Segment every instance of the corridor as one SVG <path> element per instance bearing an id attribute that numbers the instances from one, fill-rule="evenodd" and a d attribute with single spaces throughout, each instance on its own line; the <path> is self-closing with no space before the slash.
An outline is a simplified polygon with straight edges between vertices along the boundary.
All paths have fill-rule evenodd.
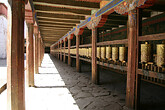
<path id="1" fill-rule="evenodd" d="M 42 63 L 41 67 L 39 69 L 39 74 L 35 74 L 35 87 L 30 87 L 30 88 L 26 86 L 26 90 L 25 94 L 26 98 L 26 110 L 116 110 L 127 109 L 124 102 L 125 101 L 121 102 L 122 100 L 117 96 L 111 93 L 111 91 L 106 90 L 106 88 L 91 83 L 90 79 L 87 75 L 80 73 L 76 72 L 75 69 L 68 66 L 64 63 L 56 59 L 52 56 L 47 54 L 45 54 Z M 1 110 L 7 110 L 7 90 L 5 90 L 1 95 L 0 93 L 0 98 Z"/>

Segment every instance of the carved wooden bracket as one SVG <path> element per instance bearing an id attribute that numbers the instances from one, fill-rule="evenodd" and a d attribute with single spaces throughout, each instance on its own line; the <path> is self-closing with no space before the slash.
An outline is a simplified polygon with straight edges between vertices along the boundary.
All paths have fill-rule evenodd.
<path id="1" fill-rule="evenodd" d="M 34 25 L 34 34 L 37 35 L 38 33 L 38 26 L 36 25 Z"/>
<path id="2" fill-rule="evenodd" d="M 147 0 L 149 1 L 145 0 L 127 0 L 123 2 L 119 5 L 114 8 L 114 11 L 119 14 L 124 14 L 130 11 L 135 9 L 137 7 L 142 8 L 146 8 L 152 6 L 154 4 L 154 0 Z"/>
<path id="3" fill-rule="evenodd" d="M 99 16 L 97 17 L 93 15 L 91 20 L 87 25 L 88 29 L 92 29 L 98 27 L 102 27 L 104 25 L 106 21 L 108 16 L 106 15 Z"/>
<path id="4" fill-rule="evenodd" d="M 84 28 L 77 28 L 76 26 L 74 33 L 75 36 L 82 35 L 82 34 L 84 30 Z"/>

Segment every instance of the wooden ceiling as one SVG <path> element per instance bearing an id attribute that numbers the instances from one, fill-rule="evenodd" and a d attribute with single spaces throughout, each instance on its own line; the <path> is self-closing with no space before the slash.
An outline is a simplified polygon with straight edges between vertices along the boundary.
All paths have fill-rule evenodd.
<path id="1" fill-rule="evenodd" d="M 86 16 L 90 16 L 91 14 L 91 10 L 95 10 L 100 8 L 100 2 L 103 0 L 33 0 L 33 3 L 37 17 L 38 21 L 38 23 L 41 33 L 41 35 L 43 38 L 44 43 L 48 46 L 52 45 L 53 43 L 57 41 L 69 31 L 78 24 L 79 24 L 81 20 L 85 20 Z"/>
<path id="2" fill-rule="evenodd" d="M 41 35 L 45 44 L 45 46 L 49 47 L 50 46 L 57 41 L 62 37 L 68 32 L 76 26 L 76 24 L 80 24 L 80 21 L 85 20 L 85 18 L 91 15 L 93 9 L 94 10 L 98 10 L 100 7 L 100 2 L 103 0 L 33 0 L 33 3 L 35 10 L 37 16 L 36 16 L 38 20 L 38 24 L 40 29 Z M 122 25 L 127 25 L 127 15 L 120 15 L 114 12 L 108 16 L 108 18 L 104 26 L 99 29 L 100 30 L 111 30 L 114 28 L 116 28 Z M 162 0 L 156 0 L 159 1 L 156 5 L 153 6 L 143 10 L 143 14 L 142 16 L 146 18 L 149 17 L 151 17 L 151 12 L 154 11 L 160 11 L 164 12 L 165 11 L 164 4 L 164 0 L 161 4 L 160 2 Z M 112 0 L 107 0 L 110 1 Z"/>

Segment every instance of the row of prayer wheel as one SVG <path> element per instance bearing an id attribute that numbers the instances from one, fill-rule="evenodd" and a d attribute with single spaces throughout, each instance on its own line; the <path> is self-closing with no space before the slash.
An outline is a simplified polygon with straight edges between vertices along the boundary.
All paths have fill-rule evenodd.
<path id="1" fill-rule="evenodd" d="M 126 55 L 127 51 L 126 47 L 115 47 L 105 46 L 107 47 L 103 46 L 105 47 L 97 47 L 97 58 L 99 59 L 106 60 L 110 61 L 111 60 L 115 62 L 117 61 L 124 62 L 126 61 Z M 91 58 L 92 56 L 92 48 L 79 48 L 79 55 L 84 57 Z M 75 55 L 76 53 L 76 49 L 70 49 L 70 54 Z M 65 49 L 65 53 L 68 53 L 68 49 Z M 61 49 L 61 52 L 64 53 L 64 49 Z M 58 50 L 54 51 L 57 52 L 58 52 Z"/>
<path id="2" fill-rule="evenodd" d="M 110 61 L 108 60 L 118 61 L 116 60 L 122 61 L 120 62 L 126 61 L 126 54 L 127 50 L 126 52 L 126 47 L 113 47 L 107 46 L 105 47 L 97 47 L 97 58 L 99 59 L 106 60 Z M 92 56 L 92 48 L 80 48 L 79 51 L 79 55 L 84 57 L 91 58 Z M 70 54 L 74 54 L 72 55 L 76 54 L 76 49 L 70 49 Z"/>
<path id="3" fill-rule="evenodd" d="M 144 43 L 146 44 L 141 44 L 141 63 L 146 64 L 144 65 L 151 64 L 155 65 L 159 68 L 160 68 L 164 69 L 161 71 L 164 71 L 165 61 L 165 45 L 164 41 L 162 44 L 156 44 L 156 54 L 152 54 L 151 50 L 151 44 L 150 44 L 147 42 Z M 152 55 L 153 55 L 154 59 L 152 59 Z"/>

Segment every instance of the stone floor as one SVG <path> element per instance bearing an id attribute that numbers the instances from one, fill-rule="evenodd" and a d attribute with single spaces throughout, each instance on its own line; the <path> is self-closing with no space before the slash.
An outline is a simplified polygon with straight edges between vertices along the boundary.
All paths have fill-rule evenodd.
<path id="1" fill-rule="evenodd" d="M 83 62 L 82 69 L 81 73 L 76 72 L 75 67 L 71 67 L 55 58 L 45 53 L 44 59 L 40 68 L 39 69 L 39 74 L 35 74 L 35 87 L 29 87 L 31 88 L 26 87 L 26 110 L 125 110 L 129 109 L 125 105 L 125 97 L 126 79 L 126 75 L 118 74 L 114 72 L 108 71 L 110 70 L 101 69 L 100 74 L 100 85 L 96 85 L 91 82 L 91 65 L 87 63 Z M 142 88 L 141 93 L 142 97 L 141 100 L 143 107 L 141 110 L 163 110 L 165 101 L 165 89 L 155 85 L 142 82 Z M 6 110 L 7 104 L 7 91 L 4 91 L 0 96 L 0 102 L 1 110 Z M 155 102 L 157 102 L 159 106 L 154 106 Z M 75 63 L 73 59 L 73 66 L 75 66 Z M 157 107 L 162 105 L 162 107 Z"/>
<path id="2" fill-rule="evenodd" d="M 0 59 L 0 88 L 4 86 L 6 84 L 7 80 L 7 68 L 6 59 Z"/>

